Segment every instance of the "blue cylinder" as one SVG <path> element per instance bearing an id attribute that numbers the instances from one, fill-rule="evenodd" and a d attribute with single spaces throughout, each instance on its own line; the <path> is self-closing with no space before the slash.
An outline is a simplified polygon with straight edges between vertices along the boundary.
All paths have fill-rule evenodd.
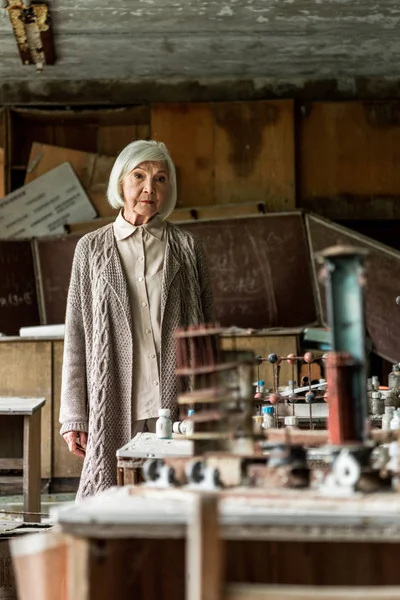
<path id="1" fill-rule="evenodd" d="M 352 388 L 351 395 L 353 402 L 349 410 L 354 411 L 356 426 L 357 441 L 365 441 L 367 430 L 366 425 L 368 417 L 367 384 L 365 342 L 364 287 L 364 262 L 367 251 L 363 249 L 349 246 L 336 246 L 327 249 L 320 254 L 325 263 L 325 274 L 326 300 L 329 324 L 332 336 L 332 351 L 348 353 L 357 361 L 357 367 L 354 371 L 351 383 Z"/>

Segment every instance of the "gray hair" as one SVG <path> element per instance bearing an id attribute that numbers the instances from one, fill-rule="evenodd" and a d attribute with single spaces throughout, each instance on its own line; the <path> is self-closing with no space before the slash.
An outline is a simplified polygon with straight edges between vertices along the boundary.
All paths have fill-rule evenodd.
<path id="1" fill-rule="evenodd" d="M 107 198 L 109 203 L 113 208 L 118 209 L 124 207 L 124 200 L 122 194 L 122 182 L 125 176 L 143 162 L 148 161 L 166 162 L 171 191 L 169 197 L 162 206 L 159 214 L 164 220 L 171 214 L 175 207 L 177 198 L 176 172 L 174 164 L 167 148 L 164 143 L 151 140 L 138 140 L 131 143 L 124 148 L 118 156 L 112 168 L 109 180 L 107 192 Z"/>

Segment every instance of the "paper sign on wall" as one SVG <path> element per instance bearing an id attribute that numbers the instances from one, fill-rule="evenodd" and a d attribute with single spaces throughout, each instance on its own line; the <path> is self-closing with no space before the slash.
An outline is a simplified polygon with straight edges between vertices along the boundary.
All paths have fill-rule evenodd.
<path id="1" fill-rule="evenodd" d="M 96 212 L 74 171 L 69 163 L 65 162 L 38 178 L 4 197 L 0 202 L 0 239 L 16 239 L 64 234 L 64 224 L 88 220 L 96 217 Z"/>

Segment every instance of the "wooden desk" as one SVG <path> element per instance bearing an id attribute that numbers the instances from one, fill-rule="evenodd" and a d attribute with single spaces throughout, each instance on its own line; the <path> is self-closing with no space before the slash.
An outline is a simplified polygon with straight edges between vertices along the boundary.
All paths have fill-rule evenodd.
<path id="1" fill-rule="evenodd" d="M 400 494 L 390 491 L 368 495 L 358 495 L 342 498 L 321 496 L 316 490 L 279 490 L 269 491 L 245 488 L 217 492 L 219 534 L 224 543 L 223 584 L 249 583 L 309 586 L 400 586 L 398 552 L 400 545 Z M 196 492 L 179 489 L 162 490 L 140 486 L 127 486 L 109 490 L 77 504 L 58 509 L 57 520 L 63 532 L 70 535 L 68 575 L 71 586 L 69 598 L 107 600 L 112 597 L 154 600 L 185 599 L 185 560 L 189 530 L 195 516 Z M 158 556 L 155 570 L 153 556 Z"/>
<path id="2" fill-rule="evenodd" d="M 45 398 L 46 402 L 41 412 L 41 468 L 42 488 L 49 490 L 51 484 L 51 492 L 76 491 L 79 482 L 83 461 L 69 452 L 68 447 L 60 434 L 59 412 L 60 408 L 62 363 L 63 357 L 63 338 L 35 338 L 5 337 L 0 339 L 0 396 L 18 396 L 25 397 L 36 396 Z M 22 491 L 16 486 L 10 486 L 10 493 L 19 493 Z"/>
<path id="3" fill-rule="evenodd" d="M 155 433 L 139 433 L 127 444 L 117 451 L 117 468 L 118 486 L 140 483 L 141 479 L 141 468 L 146 460 L 149 458 L 164 459 L 167 463 L 169 458 L 184 458 L 186 463 L 187 458 L 193 457 L 193 442 L 189 440 L 163 439 L 157 438 Z M 176 459 L 173 464 L 176 468 Z"/>
<path id="4" fill-rule="evenodd" d="M 41 457 L 40 453 L 41 431 L 41 408 L 45 403 L 45 398 L 0 397 L 0 469 L 23 469 L 24 521 L 29 522 L 40 522 L 40 517 L 28 513 L 40 513 L 41 475 Z M 3 480 L 0 476 L 0 485 Z"/>

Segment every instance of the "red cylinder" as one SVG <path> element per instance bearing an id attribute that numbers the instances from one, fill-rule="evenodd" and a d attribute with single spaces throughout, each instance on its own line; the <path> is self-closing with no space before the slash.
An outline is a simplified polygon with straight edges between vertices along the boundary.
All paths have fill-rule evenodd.
<path id="1" fill-rule="evenodd" d="M 333 445 L 341 445 L 349 443 L 356 443 L 360 441 L 357 429 L 357 422 L 352 394 L 352 384 L 353 378 L 358 367 L 358 363 L 354 357 L 347 353 L 339 352 L 331 352 L 327 354 L 326 363 L 326 371 L 328 394 L 329 415 L 328 422 L 328 433 L 329 443 Z"/>

